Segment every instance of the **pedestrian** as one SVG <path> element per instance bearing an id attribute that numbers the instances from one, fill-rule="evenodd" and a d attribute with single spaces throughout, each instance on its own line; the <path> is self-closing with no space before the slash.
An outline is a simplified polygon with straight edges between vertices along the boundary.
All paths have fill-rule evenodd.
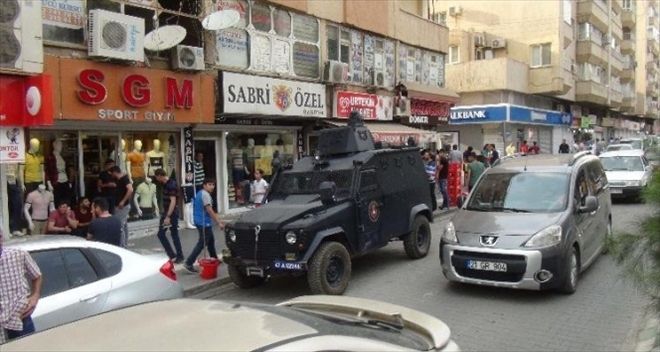
<path id="1" fill-rule="evenodd" d="M 538 146 L 536 141 L 534 141 L 532 146 L 530 147 L 529 148 L 529 154 L 535 154 L 533 155 L 540 154 L 540 150 L 539 146 Z"/>
<path id="2" fill-rule="evenodd" d="M 592 144 L 591 147 L 591 153 L 597 156 L 597 155 L 601 154 L 599 152 L 598 146 L 599 148 L 599 141 L 601 141 L 597 138 Z"/>
<path id="3" fill-rule="evenodd" d="M 469 155 L 473 152 L 473 148 L 472 146 L 468 146 L 468 148 L 463 152 L 462 157 L 462 162 L 466 162 L 468 159 Z"/>
<path id="4" fill-rule="evenodd" d="M 500 154 L 497 150 L 495 146 L 495 144 L 489 144 L 490 156 L 490 165 L 494 165 L 496 161 L 500 158 Z"/>
<path id="5" fill-rule="evenodd" d="M 273 178 L 281 168 L 282 166 L 282 162 L 280 156 L 280 151 L 276 149 L 273 153 L 273 157 L 271 163 L 272 172 Z"/>
<path id="6" fill-rule="evenodd" d="M 3 230 L 0 226 L 0 345 L 8 341 L 34 332 L 35 328 L 31 316 L 37 305 L 40 297 L 42 284 L 42 276 L 38 266 L 28 252 L 19 249 L 3 247 Z"/>
<path id="7" fill-rule="evenodd" d="M 523 140 L 522 144 L 521 144 L 519 149 L 521 154 L 523 154 L 525 155 L 529 153 L 529 147 L 527 143 L 527 140 Z"/>
<path id="8" fill-rule="evenodd" d="M 516 151 L 516 148 L 512 142 L 505 148 L 506 156 L 511 156 L 515 155 Z"/>
<path id="9" fill-rule="evenodd" d="M 449 210 L 449 198 L 447 190 L 448 182 L 449 164 L 448 160 L 445 155 L 445 150 L 440 150 L 438 154 L 437 163 L 436 162 L 437 172 L 438 188 L 443 198 L 442 203 L 439 210 L 445 209 Z"/>
<path id="10" fill-rule="evenodd" d="M 88 232 L 89 226 L 94 217 L 93 211 L 90 200 L 86 197 L 82 197 L 79 202 L 78 207 L 74 211 L 75 216 L 78 221 L 78 225 L 73 234 L 80 237 L 86 238 Z"/>
<path id="11" fill-rule="evenodd" d="M 78 225 L 78 222 L 73 211 L 71 209 L 68 203 L 67 198 L 60 200 L 56 209 L 50 213 L 47 224 L 46 233 L 49 234 L 61 234 L 70 235 L 74 232 Z"/>
<path id="12" fill-rule="evenodd" d="M 263 202 L 269 186 L 268 182 L 263 178 L 264 171 L 262 169 L 258 169 L 254 171 L 254 176 L 255 180 L 252 182 L 251 191 L 251 198 L 256 205 L 261 205 Z"/>
<path id="13" fill-rule="evenodd" d="M 491 165 L 491 155 L 490 144 L 484 144 L 483 148 L 481 153 L 484 158 L 484 164 L 487 166 Z"/>
<path id="14" fill-rule="evenodd" d="M 155 179 L 163 185 L 163 197 L 162 201 L 164 211 L 161 217 L 157 236 L 168 256 L 174 263 L 182 263 L 184 260 L 181 242 L 178 233 L 178 222 L 179 218 L 177 202 L 178 196 L 178 187 L 175 179 L 168 177 L 166 172 L 162 169 L 156 169 L 155 174 Z M 169 241 L 166 236 L 166 233 L 169 228 L 175 250 L 173 251 Z"/>
<path id="15" fill-rule="evenodd" d="M 567 154 L 570 152 L 570 148 L 566 141 L 566 139 L 563 139 L 562 142 L 559 147 L 559 151 L 557 151 L 561 154 Z"/>
<path id="16" fill-rule="evenodd" d="M 435 193 L 436 173 L 436 164 L 434 159 L 431 154 L 427 149 L 422 152 L 424 163 L 425 169 L 428 179 L 430 190 L 432 206 L 432 212 L 437 208 L 437 202 Z"/>
<path id="17" fill-rule="evenodd" d="M 110 169 L 110 172 L 116 184 L 115 191 L 115 215 L 122 225 L 121 243 L 120 247 L 127 247 L 128 243 L 128 227 L 127 223 L 131 207 L 131 200 L 134 192 L 132 184 L 127 174 L 124 173 L 119 166 L 115 166 Z"/>
<path id="18" fill-rule="evenodd" d="M 194 168 L 194 178 L 195 192 L 199 192 L 202 188 L 203 182 L 206 177 L 205 173 L 203 160 L 205 155 L 201 152 L 197 152 L 195 157 Z"/>
<path id="19" fill-rule="evenodd" d="M 483 173 L 486 169 L 484 164 L 476 159 L 476 154 L 473 152 L 469 157 L 468 169 L 466 174 L 465 183 L 468 184 L 468 189 L 471 193 L 471 191 L 479 178 Z"/>
<path id="20" fill-rule="evenodd" d="M 213 202 L 211 194 L 215 191 L 216 184 L 215 180 L 206 178 L 203 182 L 201 190 L 196 193 L 193 202 L 193 212 L 194 224 L 198 231 L 199 237 L 196 245 L 187 259 L 184 266 L 187 271 L 191 273 L 196 273 L 199 271 L 193 266 L 194 262 L 200 254 L 206 245 L 209 256 L 217 259 L 217 254 L 215 246 L 215 241 L 213 231 L 213 220 L 217 223 L 221 230 L 224 230 L 224 225 L 220 219 L 218 214 L 212 209 Z"/>
<path id="21" fill-rule="evenodd" d="M 114 214 L 115 198 L 115 192 L 116 184 L 112 176 L 109 171 L 115 164 L 114 160 L 108 159 L 104 164 L 104 170 L 100 172 L 97 183 L 97 187 L 98 195 L 106 199 L 110 207 L 109 212 Z"/>
<path id="22" fill-rule="evenodd" d="M 458 146 L 459 145 L 455 144 L 452 146 L 452 150 L 449 155 L 449 162 L 452 163 L 457 163 L 462 164 L 464 159 L 462 153 L 458 150 Z M 468 149 L 472 148 L 473 147 L 468 147 Z"/>
<path id="23" fill-rule="evenodd" d="M 121 222 L 113 215 L 109 213 L 109 202 L 104 198 L 98 197 L 93 200 L 92 208 L 96 217 L 90 223 L 86 237 L 90 240 L 101 242 L 117 246 L 121 246 Z"/>

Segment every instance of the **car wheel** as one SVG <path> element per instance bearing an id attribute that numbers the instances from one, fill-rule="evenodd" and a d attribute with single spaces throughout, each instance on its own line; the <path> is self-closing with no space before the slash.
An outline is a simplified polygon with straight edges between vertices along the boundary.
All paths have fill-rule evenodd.
<path id="1" fill-rule="evenodd" d="M 424 216 L 418 214 L 413 223 L 413 231 L 403 238 L 404 246 L 405 251 L 409 258 L 414 259 L 425 257 L 428 253 L 431 241 L 431 231 L 428 219 Z"/>
<path id="2" fill-rule="evenodd" d="M 319 248 L 312 258 L 310 264 L 307 275 L 308 283 L 312 293 L 317 294 L 342 295 L 347 288 L 351 275 L 351 259 L 349 254 L 345 247 L 339 242 L 325 242 Z"/>
<path id="3" fill-rule="evenodd" d="M 234 284 L 240 288 L 245 289 L 253 288 L 260 285 L 265 281 L 265 277 L 253 276 L 248 276 L 245 272 L 245 268 L 232 265 L 228 265 L 228 273 L 230 277 Z"/>
<path id="4" fill-rule="evenodd" d="M 576 247 L 572 247 L 566 259 L 565 265 L 565 269 L 564 282 L 560 289 L 561 292 L 567 294 L 571 294 L 575 292 L 577 288 L 578 279 L 579 275 L 579 265 L 577 251 Z"/>

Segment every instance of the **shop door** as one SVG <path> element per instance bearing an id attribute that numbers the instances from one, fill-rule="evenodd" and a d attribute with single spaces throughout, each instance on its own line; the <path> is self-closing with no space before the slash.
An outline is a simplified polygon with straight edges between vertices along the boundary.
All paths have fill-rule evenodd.
<path id="1" fill-rule="evenodd" d="M 539 141 L 538 143 L 540 147 L 541 153 L 551 154 L 553 153 L 552 140 L 552 128 L 550 127 L 540 127 L 539 130 Z"/>
<path id="2" fill-rule="evenodd" d="M 204 178 L 210 178 L 216 180 L 216 188 L 211 196 L 214 203 L 213 208 L 216 212 L 218 211 L 217 192 L 222 183 L 218 176 L 217 166 L 219 162 L 219 156 L 216 156 L 216 152 L 217 140 L 213 139 L 196 139 L 194 143 L 195 157 L 196 162 L 201 161 L 203 172 L 203 176 L 196 174 L 195 179 L 196 193 L 200 188 Z"/>
<path id="3" fill-rule="evenodd" d="M 114 160 L 116 164 L 122 167 L 125 165 L 125 152 L 120 149 L 119 135 L 97 134 L 92 134 L 82 133 L 81 136 L 81 161 L 82 171 L 81 194 L 92 199 L 102 194 L 97 186 L 97 182 L 100 174 L 104 169 L 105 162 L 110 159 Z"/>

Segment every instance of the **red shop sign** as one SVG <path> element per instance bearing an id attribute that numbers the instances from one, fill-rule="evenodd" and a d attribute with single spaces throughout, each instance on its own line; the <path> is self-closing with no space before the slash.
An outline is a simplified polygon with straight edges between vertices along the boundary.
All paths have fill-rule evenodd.
<path id="1" fill-rule="evenodd" d="M 365 120 L 392 120 L 392 97 L 386 96 L 381 96 L 372 94 L 346 91 L 337 91 L 335 95 L 334 108 L 334 116 L 338 118 L 349 118 L 351 111 L 359 111 Z"/>
<path id="2" fill-rule="evenodd" d="M 0 126 L 28 126 L 53 125 L 53 105 L 51 77 L 48 75 L 24 76 L 0 75 Z"/>
<path id="3" fill-rule="evenodd" d="M 448 118 L 450 114 L 450 109 L 453 104 L 449 102 L 442 102 L 426 100 L 416 99 L 411 99 L 411 115 L 435 117 Z"/>

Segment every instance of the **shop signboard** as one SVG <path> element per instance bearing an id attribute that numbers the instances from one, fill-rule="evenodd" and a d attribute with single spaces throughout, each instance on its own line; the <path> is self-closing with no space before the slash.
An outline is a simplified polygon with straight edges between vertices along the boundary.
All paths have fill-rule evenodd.
<path id="1" fill-rule="evenodd" d="M 455 107 L 451 108 L 450 117 L 450 124 L 466 124 L 503 122 L 507 120 L 507 105 L 490 105 L 488 106 L 477 106 Z"/>
<path id="2" fill-rule="evenodd" d="M 0 75 L 0 126 L 28 126 L 53 125 L 53 94 L 51 77 L 47 75 L 24 76 Z"/>
<path id="3" fill-rule="evenodd" d="M 25 140 L 24 129 L 21 127 L 0 127 L 0 164 L 9 163 L 25 163 Z"/>
<path id="4" fill-rule="evenodd" d="M 435 101 L 413 98 L 411 101 L 411 107 L 410 116 L 407 117 L 404 122 L 411 125 L 430 125 L 447 124 L 449 119 L 452 103 L 447 101 L 442 102 L 440 101 Z"/>
<path id="5" fill-rule="evenodd" d="M 391 121 L 393 118 L 392 96 L 382 96 L 373 94 L 347 91 L 336 91 L 334 99 L 334 117 L 339 118 L 349 118 L 352 111 L 356 111 L 360 113 L 364 120 L 372 120 Z"/>
<path id="6" fill-rule="evenodd" d="M 193 134 L 192 127 L 188 126 L 182 130 L 183 151 L 183 155 L 184 177 L 184 185 L 188 185 L 193 184 L 194 178 L 194 149 Z"/>
<path id="7" fill-rule="evenodd" d="M 223 72 L 222 81 L 223 113 L 274 115 L 323 118 L 327 116 L 325 86 L 320 84 L 277 79 L 266 77 Z"/>
<path id="8" fill-rule="evenodd" d="M 591 116 L 583 116 L 581 119 L 581 123 L 580 127 L 584 129 L 589 129 L 592 124 L 591 120 Z"/>
<path id="9" fill-rule="evenodd" d="M 558 111 L 535 109 L 533 108 L 510 105 L 509 120 L 513 122 L 522 122 L 534 124 L 553 125 L 563 125 L 570 126 L 572 122 L 572 118 L 571 114 Z"/>
<path id="10" fill-rule="evenodd" d="M 72 29 L 81 29 L 84 27 L 85 15 L 85 2 L 82 0 L 42 0 L 42 14 L 43 24 Z"/>
<path id="11" fill-rule="evenodd" d="M 45 56 L 45 71 L 58 78 L 62 86 L 71 88 L 57 91 L 55 95 L 55 110 L 62 119 L 81 120 L 169 123 L 213 123 L 215 101 L 214 88 L 215 76 L 204 74 L 193 74 L 154 69 L 109 64 L 83 60 Z"/>

